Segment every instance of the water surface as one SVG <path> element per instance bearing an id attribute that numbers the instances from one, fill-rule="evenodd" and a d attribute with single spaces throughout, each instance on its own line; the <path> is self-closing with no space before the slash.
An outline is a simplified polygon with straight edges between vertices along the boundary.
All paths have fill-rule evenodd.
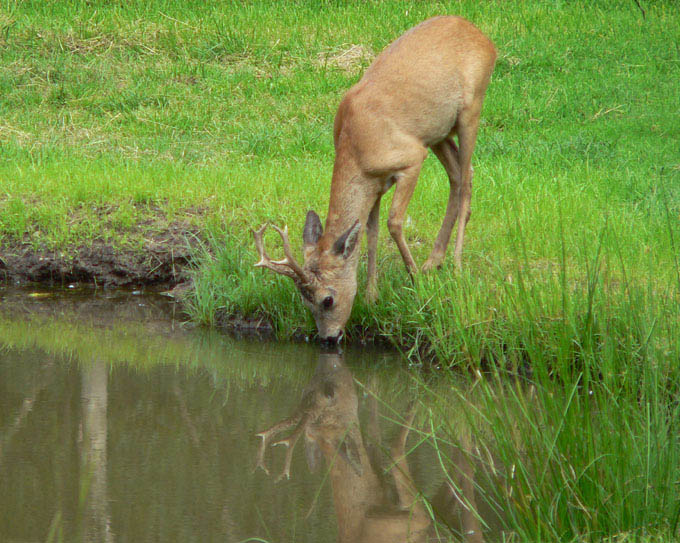
<path id="1" fill-rule="evenodd" d="M 140 296 L 127 292 L 97 293 L 2 291 L 0 311 L 0 541 L 210 541 L 333 542 L 337 532 L 331 484 L 326 469 L 311 474 L 301 449 L 292 456 L 291 478 L 275 482 L 284 466 L 284 447 L 267 448 L 267 462 L 272 474 L 254 470 L 259 441 L 255 434 L 294 413 L 319 361 L 320 350 L 314 345 L 273 343 L 262 339 L 239 340 L 184 324 L 171 302 L 159 296 Z M 356 378 L 362 428 L 371 424 L 366 408 L 370 396 L 362 386 L 369 381 L 390 392 L 388 415 L 379 417 L 379 433 L 389 437 L 397 431 L 406 403 L 411 380 L 396 368 L 396 354 L 375 350 L 349 351 L 342 358 Z M 422 488 L 434 490 L 442 483 L 431 454 L 421 447 L 408 456 L 413 476 Z"/>

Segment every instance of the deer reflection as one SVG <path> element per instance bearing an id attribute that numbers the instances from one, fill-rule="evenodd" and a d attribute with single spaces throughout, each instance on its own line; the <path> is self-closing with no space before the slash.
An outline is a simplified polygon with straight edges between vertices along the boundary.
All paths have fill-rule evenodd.
<path id="1" fill-rule="evenodd" d="M 367 445 L 362 436 L 358 413 L 358 399 L 352 375 L 338 353 L 322 353 L 312 380 L 304 390 L 302 400 L 293 415 L 258 434 L 261 440 L 256 460 L 258 467 L 269 473 L 264 459 L 268 445 L 283 445 L 287 447 L 283 471 L 279 478 L 288 478 L 295 445 L 303 436 L 308 464 L 313 470 L 323 457 L 328 469 L 337 521 L 339 543 L 421 543 L 437 541 L 431 516 L 425 508 L 412 479 L 407 459 L 406 444 L 416 411 L 412 407 L 390 448 L 386 462 L 381 462 L 378 447 Z M 437 494 L 438 501 L 449 510 L 444 515 L 444 519 L 451 518 L 454 509 L 463 509 L 461 530 L 467 542 L 482 542 L 481 528 L 474 509 L 474 499 L 470 465 L 464 460 L 456 477 L 450 477 Z M 289 437 L 275 441 L 275 436 L 292 428 Z M 372 422 L 377 420 L 377 401 L 372 405 Z M 369 424 L 375 433 L 378 424 Z M 457 484 L 466 478 L 466 484 Z M 374 443 L 380 439 L 375 435 Z"/>

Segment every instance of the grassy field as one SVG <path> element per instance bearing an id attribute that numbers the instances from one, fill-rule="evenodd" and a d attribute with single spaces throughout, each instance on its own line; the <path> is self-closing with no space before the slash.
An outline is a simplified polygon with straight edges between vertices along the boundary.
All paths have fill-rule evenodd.
<path id="1" fill-rule="evenodd" d="M 465 15 L 493 39 L 500 54 L 485 103 L 476 151 L 471 220 L 467 228 L 463 273 L 454 273 L 451 254 L 442 270 L 410 280 L 383 224 L 379 249 L 380 297 L 372 306 L 362 299 L 364 271 L 348 332 L 351 339 L 379 335 L 399 345 L 414 363 L 427 358 L 438 365 L 487 372 L 455 406 L 446 379 L 425 389 L 433 430 L 424 438 L 445 443 L 461 439 L 454 422 L 464 415 L 474 430 L 481 474 L 496 475 L 496 464 L 484 460 L 490 450 L 507 469 L 505 482 L 489 500 L 507 515 L 508 533 L 518 541 L 667 540 L 677 537 L 680 448 L 677 437 L 680 343 L 680 18 L 675 1 L 519 2 L 239 2 L 219 4 L 173 0 L 124 2 L 2 2 L 0 12 L 0 245 L 22 240 L 38 249 L 70 250 L 97 241 L 144 251 L 145 233 L 182 220 L 202 233 L 189 309 L 196 320 L 212 325 L 227 315 L 267 318 L 282 339 L 315 330 L 290 281 L 251 267 L 256 258 L 249 229 L 268 221 L 286 225 L 300 242 L 305 213 L 310 207 L 325 215 L 333 160 L 332 121 L 339 100 L 377 53 L 404 30 L 431 15 L 445 13 Z M 443 216 L 449 187 L 440 164 L 429 157 L 409 209 L 406 235 L 418 263 L 426 259 Z"/>
<path id="2" fill-rule="evenodd" d="M 634 2 L 434 3 L 236 3 L 219 6 L 170 0 L 153 2 L 4 2 L 0 16 L 0 145 L 0 241 L 22 240 L 39 249 L 68 250 L 97 241 L 144 250 L 144 233 L 180 220 L 203 232 L 206 252 L 197 255 L 196 291 L 190 307 L 195 318 L 211 324 L 221 314 L 264 315 L 272 320 L 281 337 L 315 329 L 288 281 L 251 268 L 255 256 L 248 229 L 267 221 L 288 225 L 298 237 L 307 208 L 325 215 L 333 156 L 331 126 L 337 103 L 377 52 L 405 29 L 435 13 L 460 13 L 473 21 L 497 43 L 499 58 L 486 100 L 474 162 L 473 217 L 468 227 L 464 274 L 454 275 L 450 257 L 443 270 L 410 282 L 384 225 L 379 250 L 381 289 L 379 303 L 369 307 L 358 298 L 349 327 L 355 337 L 368 331 L 389 337 L 419 353 L 432 352 L 441 359 L 470 362 L 499 349 L 485 344 L 523 343 L 527 322 L 551 336 L 558 322 L 609 327 L 623 319 L 626 332 L 632 303 L 638 313 L 658 315 L 658 327 L 677 318 L 680 193 L 680 23 L 673 3 L 654 2 L 641 11 Z M 419 263 L 425 260 L 442 218 L 448 192 L 444 171 L 433 157 L 427 160 L 409 210 L 406 235 Z"/>
<path id="3" fill-rule="evenodd" d="M 307 208 L 325 212 L 333 157 L 331 126 L 338 100 L 376 53 L 409 26 L 436 13 L 458 13 L 470 18 L 495 41 L 500 55 L 487 97 L 476 155 L 473 215 L 468 231 L 464 274 L 456 277 L 450 265 L 411 286 L 384 226 L 380 249 L 382 287 L 380 303 L 370 308 L 358 302 L 350 325 L 397 336 L 407 344 L 436 345 L 438 355 L 462 354 L 467 348 L 441 336 L 437 329 L 496 321 L 510 324 L 518 318 L 517 302 L 528 303 L 537 313 L 529 317 L 552 319 L 565 312 L 564 286 L 578 314 L 592 289 L 608 298 L 612 288 L 628 293 L 640 286 L 645 295 L 677 296 L 678 270 L 675 248 L 680 210 L 680 24 L 672 4 L 653 3 L 642 13 L 634 2 L 498 4 L 469 2 L 412 4 L 235 3 L 216 8 L 197 2 L 162 1 L 125 3 L 5 2 L 0 17 L 1 59 L 0 240 L 24 239 L 38 248 L 67 249 L 101 239 L 115 246 L 144 246 L 135 224 L 158 229 L 180 217 L 204 231 L 211 256 L 200 260 L 193 314 L 210 323 L 218 312 L 271 315 L 281 335 L 313 328 L 287 282 L 250 269 L 255 257 L 247 229 L 270 219 L 299 233 Z M 420 262 L 427 255 L 442 217 L 448 190 L 441 166 L 429 158 L 409 210 L 407 236 Z M 525 287 L 542 300 L 526 302 Z"/>

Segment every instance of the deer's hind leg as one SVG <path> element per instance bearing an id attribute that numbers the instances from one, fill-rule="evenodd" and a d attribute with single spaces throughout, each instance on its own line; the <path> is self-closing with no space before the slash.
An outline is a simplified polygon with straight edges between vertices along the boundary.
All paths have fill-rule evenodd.
<path id="1" fill-rule="evenodd" d="M 470 216 L 471 189 L 472 175 L 471 158 L 475 147 L 481 110 L 481 101 L 478 101 L 460 114 L 456 127 L 459 145 L 459 164 L 461 175 L 460 199 L 459 203 L 457 235 L 454 253 L 454 260 L 456 267 L 460 270 L 462 263 L 462 252 L 465 228 Z"/>
<path id="2" fill-rule="evenodd" d="M 454 130 L 441 142 L 431 148 L 446 170 L 450 183 L 450 193 L 444 220 L 437 237 L 432 252 L 423 267 L 423 271 L 440 266 L 444 258 L 454 224 L 458 221 L 457 233 L 454 254 L 454 261 L 457 268 L 461 269 L 462 259 L 462 252 L 465 228 L 470 216 L 470 209 L 472 178 L 471 158 L 475 145 L 477 136 L 481 107 L 481 103 L 476 103 L 462 111 Z M 453 134 L 457 132 L 459 147 L 457 147 L 453 139 Z"/>
<path id="3" fill-rule="evenodd" d="M 461 176 L 459 152 L 452 134 L 430 148 L 445 168 L 450 184 L 449 198 L 443 222 L 436 239 L 431 253 L 421 269 L 425 272 L 433 268 L 439 267 L 444 259 L 454 225 L 459 214 L 461 197 L 461 187 L 462 181 Z"/>

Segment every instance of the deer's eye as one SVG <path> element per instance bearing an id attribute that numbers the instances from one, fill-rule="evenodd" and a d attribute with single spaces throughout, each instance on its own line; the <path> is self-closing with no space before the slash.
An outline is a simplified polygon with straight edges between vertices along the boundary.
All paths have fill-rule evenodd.
<path id="1" fill-rule="evenodd" d="M 323 299 L 322 304 L 323 308 L 326 309 L 330 309 L 332 306 L 334 301 L 332 296 L 328 296 Z"/>

